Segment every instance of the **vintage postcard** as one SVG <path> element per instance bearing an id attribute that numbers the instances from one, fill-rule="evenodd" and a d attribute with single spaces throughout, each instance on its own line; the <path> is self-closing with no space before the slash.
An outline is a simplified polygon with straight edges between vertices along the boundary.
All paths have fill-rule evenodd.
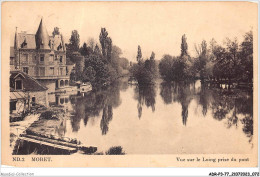
<path id="1" fill-rule="evenodd" d="M 2 111 L 1 115 L 2 127 L 2 164 L 17 167 L 258 167 L 258 117 L 257 112 L 258 98 L 258 50 L 258 4 L 254 2 L 53 2 L 2 2 L 2 46 L 1 50 L 2 66 Z"/>

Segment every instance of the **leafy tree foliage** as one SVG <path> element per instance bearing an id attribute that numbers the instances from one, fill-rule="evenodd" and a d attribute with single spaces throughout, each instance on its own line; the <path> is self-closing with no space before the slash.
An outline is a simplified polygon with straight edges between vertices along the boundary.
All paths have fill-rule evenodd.
<path id="1" fill-rule="evenodd" d="M 79 51 L 80 41 L 80 37 L 77 30 L 73 30 L 71 34 L 70 41 L 69 39 L 69 44 L 66 45 L 66 57 L 69 58 L 72 62 L 76 62 L 73 59 L 72 54 L 73 56 L 73 52 L 77 52 Z"/>
<path id="2" fill-rule="evenodd" d="M 185 35 L 185 33 L 182 37 L 181 50 L 181 56 L 188 55 L 188 48 L 187 39 Z"/>
<path id="3" fill-rule="evenodd" d="M 108 31 L 107 33 L 106 28 L 101 28 L 101 32 L 99 38 L 102 50 L 102 54 L 105 59 L 110 62 L 111 61 L 112 45 L 112 40 L 109 36 L 108 38 Z"/>
<path id="4" fill-rule="evenodd" d="M 137 60 L 138 63 L 142 61 L 142 53 L 141 48 L 138 44 L 137 58 L 136 56 Z"/>
<path id="5" fill-rule="evenodd" d="M 219 45 L 214 39 L 211 40 L 209 49 L 205 40 L 204 39 L 200 45 L 195 45 L 195 50 L 197 53 L 197 57 L 191 58 L 188 54 L 188 50 L 187 39 L 185 35 L 182 36 L 181 51 L 181 55 L 178 57 L 173 57 L 169 55 L 164 55 L 160 62 L 159 66 L 159 70 L 162 77 L 165 81 L 182 80 L 193 79 L 198 77 L 202 80 L 207 79 L 224 80 L 229 82 L 227 83 L 236 82 L 252 82 L 253 74 L 253 36 L 252 31 L 245 34 L 243 42 L 240 45 L 237 40 L 238 39 L 231 40 L 227 38 L 224 46 Z"/>
<path id="6" fill-rule="evenodd" d="M 155 55 L 153 51 L 150 58 L 151 59 L 146 59 L 144 63 L 142 59 L 141 47 L 139 45 L 138 47 L 137 58 L 138 64 L 133 64 L 132 68 L 131 66 L 131 71 L 132 75 L 137 81 L 139 85 L 150 84 L 154 83 L 154 80 L 157 76 L 157 67 L 154 57 L 155 59 Z"/>
<path id="7" fill-rule="evenodd" d="M 105 28 L 101 28 L 100 39 L 101 51 L 98 44 L 96 44 L 93 38 L 89 39 L 89 46 L 85 42 L 79 50 L 82 56 L 84 56 L 85 64 L 83 71 L 81 75 L 81 80 L 84 82 L 91 82 L 93 87 L 98 87 L 110 84 L 116 80 L 121 76 L 128 73 L 128 67 L 129 61 L 125 58 L 121 58 L 122 50 L 116 46 L 112 46 L 112 41 L 110 37 L 108 37 L 108 33 Z"/>
<path id="8" fill-rule="evenodd" d="M 54 29 L 52 33 L 53 36 L 58 35 L 60 35 L 59 28 L 58 27 L 54 27 Z"/>

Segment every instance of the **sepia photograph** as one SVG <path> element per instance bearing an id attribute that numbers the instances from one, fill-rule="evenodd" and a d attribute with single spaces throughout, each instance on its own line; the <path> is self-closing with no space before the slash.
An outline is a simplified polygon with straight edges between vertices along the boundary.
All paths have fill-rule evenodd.
<path id="1" fill-rule="evenodd" d="M 85 166 L 117 166 L 156 167 L 227 166 L 256 167 L 258 156 L 258 119 L 257 115 L 258 79 L 257 63 L 258 59 L 258 4 L 253 2 L 3 2 L 2 7 L 2 115 L 2 163 L 12 166 L 58 166 Z M 67 159 L 66 163 L 62 163 L 63 159 Z"/>

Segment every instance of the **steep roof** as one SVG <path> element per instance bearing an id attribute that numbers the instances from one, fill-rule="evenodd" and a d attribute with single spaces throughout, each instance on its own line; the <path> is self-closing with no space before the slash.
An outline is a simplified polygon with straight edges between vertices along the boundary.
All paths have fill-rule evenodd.
<path id="1" fill-rule="evenodd" d="M 26 42 L 26 48 L 29 49 L 36 49 L 35 36 L 34 34 L 18 33 L 17 36 L 17 46 L 18 48 L 22 48 L 22 47 Z"/>
<path id="2" fill-rule="evenodd" d="M 46 28 L 43 22 L 43 19 L 41 19 L 38 29 L 35 36 L 36 45 L 37 49 L 50 49 L 49 43 L 50 41 L 48 33 Z"/>
<path id="3" fill-rule="evenodd" d="M 57 51 L 65 51 L 65 44 L 63 38 L 64 37 L 60 34 L 52 36 L 49 36 L 46 28 L 44 24 L 43 19 L 41 19 L 38 29 L 36 33 L 37 34 L 27 34 L 26 32 L 18 33 L 16 31 L 15 36 L 15 42 L 14 47 L 15 49 L 20 48 L 33 49 L 51 49 Z"/>
<path id="4" fill-rule="evenodd" d="M 10 58 L 13 58 L 14 56 L 14 47 L 10 47 Z"/>
<path id="5" fill-rule="evenodd" d="M 24 91 L 46 91 L 48 88 L 40 84 L 37 80 L 25 73 L 21 71 L 16 70 L 14 71 L 10 71 L 10 80 L 13 80 L 19 76 L 21 76 L 23 81 L 23 87 Z"/>

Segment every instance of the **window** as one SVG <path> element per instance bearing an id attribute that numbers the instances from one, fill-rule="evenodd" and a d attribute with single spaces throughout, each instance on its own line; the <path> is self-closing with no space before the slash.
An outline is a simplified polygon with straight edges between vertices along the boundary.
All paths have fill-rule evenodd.
<path id="1" fill-rule="evenodd" d="M 64 104 L 64 98 L 60 98 L 60 103 L 63 104 Z"/>
<path id="2" fill-rule="evenodd" d="M 15 83 L 15 89 L 17 90 L 21 90 L 22 88 L 22 80 L 16 80 Z"/>
<path id="3" fill-rule="evenodd" d="M 22 54 L 21 58 L 21 62 L 24 63 L 28 63 L 28 54 Z"/>
<path id="4" fill-rule="evenodd" d="M 23 67 L 23 72 L 27 74 L 28 74 L 28 72 L 29 68 L 27 67 Z"/>
<path id="5" fill-rule="evenodd" d="M 40 62 L 44 62 L 44 54 L 41 54 L 40 57 Z"/>
<path id="6" fill-rule="evenodd" d="M 62 55 L 61 57 L 60 55 L 60 63 L 62 63 L 63 59 Z"/>
<path id="7" fill-rule="evenodd" d="M 32 97 L 32 106 L 35 106 L 36 100 L 36 98 L 34 97 Z"/>
<path id="8" fill-rule="evenodd" d="M 58 55 L 55 55 L 55 60 L 58 60 Z"/>
<path id="9" fill-rule="evenodd" d="M 63 75 L 63 68 L 60 68 L 60 75 Z"/>
<path id="10" fill-rule="evenodd" d="M 14 102 L 10 102 L 10 111 L 16 110 L 16 104 L 17 102 L 15 100 Z"/>
<path id="11" fill-rule="evenodd" d="M 45 76 L 45 67 L 40 67 L 39 70 L 39 75 L 41 76 Z"/>
<path id="12" fill-rule="evenodd" d="M 64 87 L 64 81 L 62 79 L 60 82 L 60 87 Z"/>
<path id="13" fill-rule="evenodd" d="M 52 53 L 49 58 L 50 63 L 51 62 L 54 62 L 54 55 Z"/>
<path id="14" fill-rule="evenodd" d="M 50 75 L 54 75 L 54 67 L 50 67 Z"/>

